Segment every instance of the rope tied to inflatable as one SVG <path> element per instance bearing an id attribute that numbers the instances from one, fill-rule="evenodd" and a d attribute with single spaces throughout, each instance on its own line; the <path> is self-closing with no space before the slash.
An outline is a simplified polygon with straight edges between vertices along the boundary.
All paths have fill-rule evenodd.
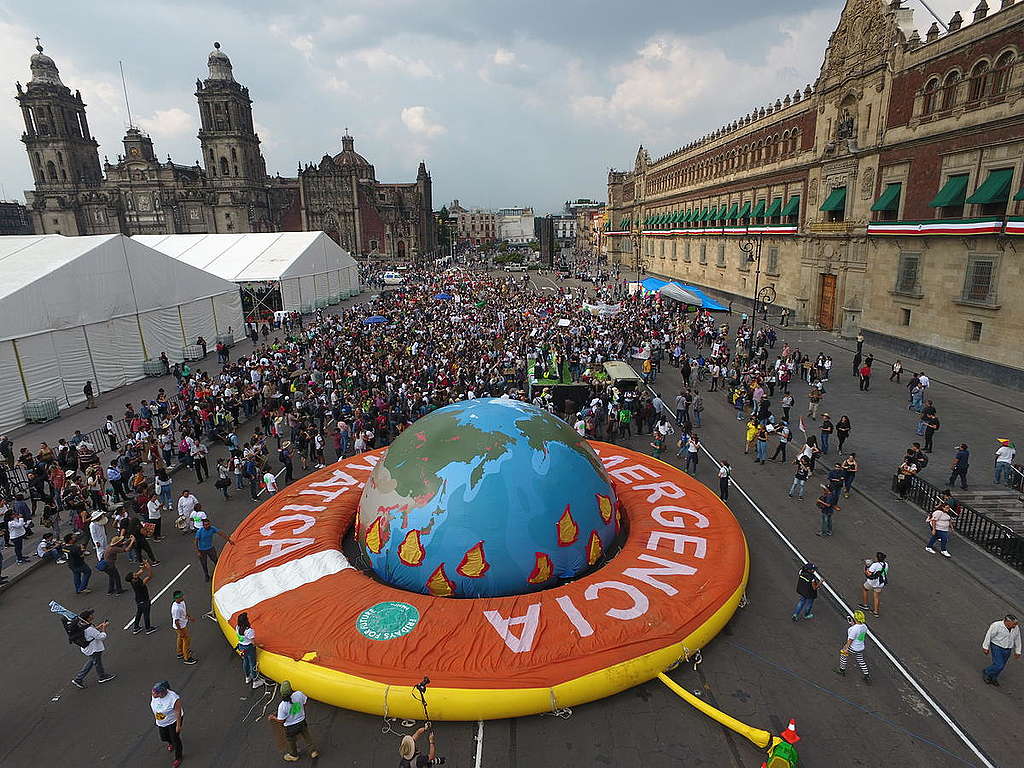
<path id="1" fill-rule="evenodd" d="M 559 707 L 556 695 L 553 689 L 549 689 L 549 693 L 551 705 L 551 711 L 539 713 L 542 715 L 553 716 L 567 720 L 572 716 L 573 710 L 569 707 Z"/>

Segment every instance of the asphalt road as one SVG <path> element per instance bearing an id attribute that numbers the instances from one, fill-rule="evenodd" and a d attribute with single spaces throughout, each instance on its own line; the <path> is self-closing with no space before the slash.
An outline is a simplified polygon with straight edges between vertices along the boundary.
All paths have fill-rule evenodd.
<path id="1" fill-rule="evenodd" d="M 954 562 L 925 555 L 920 511 L 895 504 L 886 495 L 889 456 L 906 439 L 893 420 L 902 406 L 903 391 L 876 389 L 868 406 L 858 402 L 853 382 L 836 376 L 827 403 L 847 404 L 855 426 L 855 451 L 870 469 L 859 481 L 876 501 L 856 496 L 844 502 L 832 539 L 817 539 L 813 497 L 802 503 L 787 499 L 790 467 L 756 465 L 742 453 L 741 425 L 723 399 L 707 393 L 703 439 L 714 457 L 731 461 L 736 471 L 730 506 L 743 525 L 752 551 L 747 605 L 703 652 L 700 665 L 684 665 L 670 673 L 680 684 L 744 722 L 779 732 L 793 716 L 803 740 L 798 744 L 803 766 L 958 766 L 984 764 L 872 641 L 866 651 L 875 684 L 866 687 L 855 673 L 842 679 L 831 671 L 845 637 L 845 612 L 833 599 L 819 598 L 813 621 L 790 622 L 798 561 L 779 533 L 820 568 L 847 605 L 859 601 L 860 561 L 880 547 L 889 552 L 893 578 L 883 597 L 882 616 L 868 624 L 906 670 L 996 766 L 1020 764 L 1015 723 L 1024 718 L 1024 664 L 1012 660 L 999 689 L 982 685 L 980 644 L 986 625 L 1006 611 L 1006 602 L 959 564 L 969 545 L 954 540 Z M 106 598 L 104 576 L 95 572 L 92 595 L 75 597 L 67 568 L 49 565 L 2 593 L 0 620 L 5 640 L 4 695 L 0 700 L 0 766 L 161 766 L 167 758 L 149 713 L 149 687 L 164 678 L 183 696 L 185 765 L 258 768 L 282 763 L 271 729 L 260 715 L 270 710 L 264 693 L 244 688 L 239 662 L 212 621 L 198 617 L 209 608 L 209 590 L 188 539 L 172 531 L 156 550 L 163 563 L 156 568 L 150 591 L 155 594 L 188 566 L 173 585 L 184 590 L 195 624 L 193 637 L 197 666 L 177 663 L 169 621 L 170 589 L 153 606 L 156 634 L 133 636 L 121 629 L 134 613 L 130 595 Z M 490 722 L 437 724 L 437 742 L 449 765 L 519 768 L 568 765 L 757 766 L 762 760 L 754 746 L 700 714 L 657 681 L 566 713 Z M 326 766 L 396 766 L 398 736 L 412 727 L 311 703 L 309 718 Z M 69 681 L 83 661 L 46 605 L 51 598 L 77 610 L 90 606 L 113 622 L 105 662 L 117 679 L 79 691 Z M 252 507 L 244 491 L 225 503 L 208 482 L 198 487 L 182 472 L 173 490 L 195 489 L 216 525 L 230 531 Z M 669 369 L 655 386 L 667 397 L 678 388 L 678 373 Z M 696 477 L 714 487 L 715 465 L 704 455 Z M 965 420 L 976 419 L 969 397 L 958 402 Z M 647 436 L 626 443 L 635 450 L 647 450 Z M 536 287 L 551 286 L 550 277 L 532 276 Z"/>

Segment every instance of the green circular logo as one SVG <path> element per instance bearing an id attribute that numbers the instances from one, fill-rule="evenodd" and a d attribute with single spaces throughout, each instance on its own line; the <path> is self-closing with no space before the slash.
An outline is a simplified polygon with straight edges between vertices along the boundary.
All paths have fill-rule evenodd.
<path id="1" fill-rule="evenodd" d="M 365 610 L 358 616 L 356 623 L 358 631 L 368 639 L 381 641 L 395 639 L 409 634 L 417 626 L 420 616 L 416 607 L 408 603 L 388 601 L 376 604 Z"/>

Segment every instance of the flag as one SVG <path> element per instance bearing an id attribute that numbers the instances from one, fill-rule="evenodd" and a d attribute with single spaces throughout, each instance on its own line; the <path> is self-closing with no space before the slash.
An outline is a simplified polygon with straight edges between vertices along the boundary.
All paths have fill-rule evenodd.
<path id="1" fill-rule="evenodd" d="M 806 426 L 803 418 L 802 415 L 799 419 L 799 430 L 805 433 L 807 432 Z"/>

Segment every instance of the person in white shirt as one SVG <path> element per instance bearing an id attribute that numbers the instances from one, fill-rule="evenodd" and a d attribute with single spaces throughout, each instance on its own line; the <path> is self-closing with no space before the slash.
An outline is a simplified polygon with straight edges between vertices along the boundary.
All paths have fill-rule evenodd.
<path id="1" fill-rule="evenodd" d="M 983 653 L 992 657 L 992 664 L 982 671 L 984 682 L 999 687 L 998 676 L 1003 670 L 1012 653 L 1015 658 L 1021 658 L 1022 652 L 1022 646 L 1018 618 L 1013 614 L 1007 614 L 1003 620 L 992 623 L 988 629 L 982 644 Z"/>
<path id="2" fill-rule="evenodd" d="M 188 520 L 191 520 L 193 512 L 199 500 L 186 489 L 182 493 L 177 502 L 177 507 L 178 517 Z M 197 528 L 200 526 L 193 526 Z"/>
<path id="3" fill-rule="evenodd" d="M 191 654 L 190 643 L 190 631 L 187 626 L 192 619 L 188 612 L 182 591 L 176 590 L 173 594 L 173 600 L 170 611 L 172 622 L 172 627 L 176 633 L 176 650 L 177 658 L 181 659 L 185 664 L 195 664 L 198 660 Z"/>
<path id="4" fill-rule="evenodd" d="M 106 514 L 101 510 L 97 510 L 92 513 L 90 519 L 89 530 L 97 560 L 102 559 L 103 553 L 107 545 L 108 540 L 105 526 L 108 521 Z"/>
<path id="5" fill-rule="evenodd" d="M 995 453 L 995 461 L 994 484 L 999 485 L 1004 482 L 1003 478 L 1005 474 L 1005 482 L 1007 485 L 1011 484 L 1013 474 L 1012 463 L 1016 453 L 1014 445 L 1008 440 L 1004 439 L 999 439 L 1000 446 Z"/>
<path id="6" fill-rule="evenodd" d="M 864 682 L 870 685 L 871 679 L 864 655 L 865 643 L 867 632 L 865 614 L 860 610 L 855 610 L 852 617 L 848 617 L 849 626 L 845 645 L 840 650 L 840 657 L 839 666 L 833 671 L 842 676 L 846 676 L 846 668 L 850 655 L 854 656 L 862 673 Z"/>
<path id="7" fill-rule="evenodd" d="M 162 540 L 161 531 L 162 510 L 163 506 L 159 497 L 153 497 L 146 503 L 147 511 L 147 520 L 154 526 L 153 537 L 154 541 L 158 541 Z"/>
<path id="8" fill-rule="evenodd" d="M 862 589 L 862 601 L 858 607 L 867 610 L 872 609 L 868 604 L 869 593 L 873 595 L 873 613 L 876 617 L 879 616 L 880 594 L 888 582 L 889 565 L 886 560 L 886 554 L 878 551 L 874 561 L 864 560 L 864 573 L 865 579 Z"/>
<path id="9" fill-rule="evenodd" d="M 275 473 L 270 469 L 267 470 L 263 476 L 263 483 L 266 488 L 268 495 L 272 495 L 277 492 L 278 488 Z"/>
<path id="10" fill-rule="evenodd" d="M 289 681 L 285 680 L 281 682 L 280 691 L 281 701 L 278 707 L 276 716 L 272 714 L 268 716 L 268 720 L 280 723 L 283 727 L 286 740 L 288 744 L 288 751 L 282 756 L 285 761 L 294 762 L 299 760 L 297 740 L 301 735 L 310 747 L 309 757 L 313 759 L 319 757 L 319 752 L 313 742 L 308 727 L 304 706 L 308 699 L 302 691 L 294 691 Z"/>
<path id="11" fill-rule="evenodd" d="M 151 707 L 161 740 L 167 743 L 169 751 L 174 751 L 174 759 L 172 763 L 172 768 L 176 768 L 181 764 L 183 747 L 180 736 L 183 720 L 183 709 L 179 695 L 170 689 L 169 682 L 163 681 L 155 684 L 152 689 Z"/>
<path id="12" fill-rule="evenodd" d="M 86 688 L 84 680 L 89 671 L 95 666 L 99 683 L 104 683 L 113 679 L 116 675 L 107 673 L 103 667 L 102 654 L 105 649 L 104 641 L 107 637 L 106 630 L 110 622 L 104 621 L 94 627 L 91 623 L 94 615 L 93 609 L 87 609 L 72 621 L 77 621 L 84 625 L 84 637 L 88 644 L 80 649 L 87 658 L 87 662 L 71 681 L 75 686 L 82 689 Z"/>
<path id="13" fill-rule="evenodd" d="M 951 508 L 947 503 L 943 503 L 935 509 L 928 519 L 932 534 L 924 550 L 934 555 L 934 545 L 939 542 L 941 554 L 947 558 L 951 556 L 947 550 L 951 520 Z"/>

